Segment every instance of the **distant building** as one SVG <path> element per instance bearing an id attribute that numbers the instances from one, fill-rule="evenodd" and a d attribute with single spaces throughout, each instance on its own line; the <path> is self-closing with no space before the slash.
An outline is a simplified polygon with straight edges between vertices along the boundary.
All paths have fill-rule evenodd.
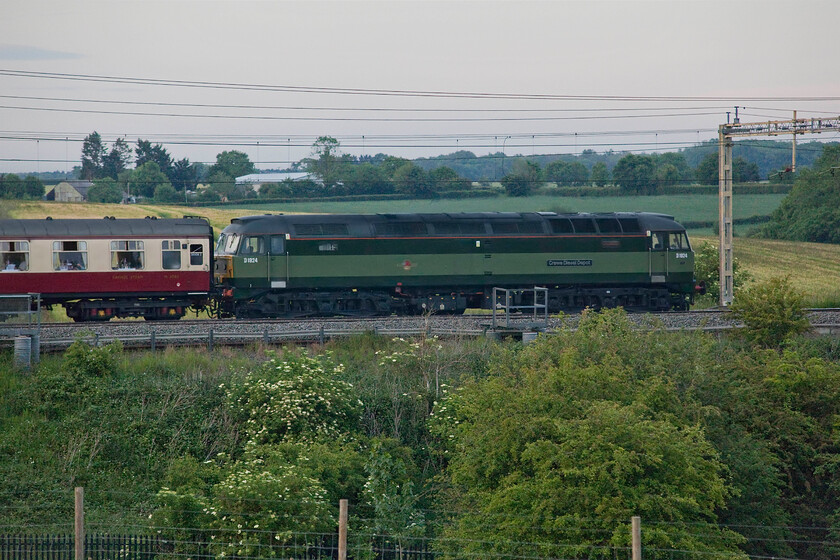
<path id="1" fill-rule="evenodd" d="M 280 183 L 286 180 L 296 181 L 311 180 L 316 182 L 320 182 L 316 177 L 309 173 L 303 172 L 277 172 L 273 173 L 255 173 L 235 178 L 236 185 L 244 187 L 249 186 L 254 190 L 258 191 L 263 184 L 276 183 Z"/>
<path id="2" fill-rule="evenodd" d="M 84 180 L 69 180 L 60 182 L 47 192 L 45 196 L 45 200 L 53 200 L 59 202 L 83 202 L 87 201 L 87 194 L 89 189 L 94 183 Z"/>

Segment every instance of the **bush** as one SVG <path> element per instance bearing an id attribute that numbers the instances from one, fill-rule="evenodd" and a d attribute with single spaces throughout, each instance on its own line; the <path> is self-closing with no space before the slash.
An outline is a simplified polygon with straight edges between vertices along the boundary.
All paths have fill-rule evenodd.
<path id="1" fill-rule="evenodd" d="M 741 334 L 749 342 L 768 348 L 779 347 L 786 339 L 806 331 L 810 326 L 804 310 L 804 296 L 792 288 L 788 276 L 784 278 L 773 278 L 766 282 L 758 284 L 739 294 L 731 307 L 732 312 L 746 325 Z"/>

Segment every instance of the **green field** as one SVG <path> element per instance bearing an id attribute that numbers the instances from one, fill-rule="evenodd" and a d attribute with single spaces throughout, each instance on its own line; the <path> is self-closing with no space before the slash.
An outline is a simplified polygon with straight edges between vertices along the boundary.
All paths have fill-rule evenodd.
<path id="1" fill-rule="evenodd" d="M 716 195 L 692 195 L 635 196 L 617 197 L 572 197 L 538 196 L 518 198 L 505 197 L 468 199 L 408 200 L 330 202 L 319 201 L 275 204 L 244 204 L 235 206 L 246 213 L 284 212 L 295 213 L 380 213 L 425 212 L 540 211 L 590 212 L 639 211 L 658 212 L 673 215 L 679 221 L 714 221 L 718 219 L 718 199 Z M 769 215 L 786 195 L 782 194 L 747 194 L 734 197 L 733 206 L 735 218 Z M 234 206 L 224 206 L 224 210 L 231 210 Z"/>

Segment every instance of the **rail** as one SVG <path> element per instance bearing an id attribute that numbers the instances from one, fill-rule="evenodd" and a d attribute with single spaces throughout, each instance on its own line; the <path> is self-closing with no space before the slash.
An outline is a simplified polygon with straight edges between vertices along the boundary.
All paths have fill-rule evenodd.
<path id="1" fill-rule="evenodd" d="M 214 329 L 199 333 L 161 334 L 152 329 L 148 333 L 128 335 L 107 335 L 95 334 L 81 338 L 96 345 L 107 344 L 118 340 L 126 346 L 133 348 L 149 348 L 154 351 L 160 346 L 205 346 L 211 351 L 217 346 L 233 346 L 260 343 L 264 344 L 301 343 L 316 343 L 323 344 L 328 340 L 371 332 L 377 335 L 396 337 L 414 337 L 427 336 L 450 337 L 468 337 L 483 336 L 487 334 L 488 328 L 477 329 L 403 328 L 397 329 L 375 328 L 371 330 L 334 330 L 321 328 L 317 330 L 295 330 L 280 332 L 241 332 L 221 331 Z M 53 351 L 62 350 L 78 339 L 66 337 L 41 340 L 42 351 Z"/>

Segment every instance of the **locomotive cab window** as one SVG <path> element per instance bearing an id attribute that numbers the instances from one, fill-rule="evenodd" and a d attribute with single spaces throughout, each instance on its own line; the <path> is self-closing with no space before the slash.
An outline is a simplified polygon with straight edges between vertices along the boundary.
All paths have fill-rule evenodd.
<path id="1" fill-rule="evenodd" d="M 216 255 L 220 255 L 224 254 L 224 252 L 227 236 L 223 233 L 221 233 L 216 243 L 215 247 L 215 251 L 214 251 Z"/>
<path id="2" fill-rule="evenodd" d="M 280 255 L 284 254 L 285 250 L 285 240 L 284 236 L 276 235 L 272 235 L 270 238 L 270 253 L 273 255 Z"/>
<path id="3" fill-rule="evenodd" d="M 239 235 L 234 233 L 226 236 L 222 234 L 219 239 L 216 251 L 218 255 L 232 255 L 237 253 L 241 239 Z"/>
<path id="4" fill-rule="evenodd" d="M 0 243 L 0 265 L 2 265 L 1 271 L 26 271 L 29 267 L 29 241 L 5 241 Z"/>
<path id="5" fill-rule="evenodd" d="M 53 241 L 53 264 L 54 270 L 71 270 L 75 271 L 87 269 L 87 245 L 85 241 Z"/>
<path id="6" fill-rule="evenodd" d="M 144 241 L 111 241 L 111 270 L 140 270 L 144 268 L 145 261 L 144 256 Z"/>
<path id="7" fill-rule="evenodd" d="M 265 254 L 265 242 L 263 236 L 244 236 L 240 244 L 239 254 L 244 255 L 260 255 Z"/>
<path id="8" fill-rule="evenodd" d="M 162 242 L 162 268 L 165 270 L 177 270 L 181 268 L 181 246 L 180 241 L 175 240 L 171 241 L 167 240 Z"/>
<path id="9" fill-rule="evenodd" d="M 189 245 L 190 257 L 190 266 L 199 266 L 204 264 L 204 246 L 200 243 L 192 243 Z"/>
<path id="10" fill-rule="evenodd" d="M 668 234 L 668 248 L 671 250 L 689 250 L 689 245 L 688 240 L 686 234 L 683 232 L 673 232 Z"/>
<path id="11" fill-rule="evenodd" d="M 668 246 L 668 234 L 663 232 L 652 232 L 650 236 L 651 242 L 651 246 L 652 250 L 657 251 L 664 251 Z"/>

